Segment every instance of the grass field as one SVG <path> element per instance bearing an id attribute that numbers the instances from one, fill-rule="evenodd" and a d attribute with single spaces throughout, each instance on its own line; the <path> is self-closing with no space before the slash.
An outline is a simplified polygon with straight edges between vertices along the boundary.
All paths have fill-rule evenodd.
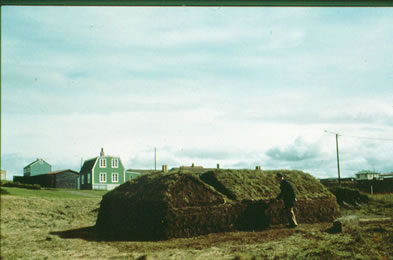
<path id="1" fill-rule="evenodd" d="M 14 196 L 23 197 L 32 197 L 47 198 L 70 199 L 74 199 L 90 197 L 95 198 L 101 198 L 107 191 L 84 190 L 78 190 L 56 189 L 45 189 L 35 190 L 18 188 L 8 187 L 2 187 L 2 189 L 7 191 Z"/>
<path id="2" fill-rule="evenodd" d="M 1 187 L 11 194 L 1 196 L 1 259 L 393 259 L 393 222 L 369 223 L 365 224 L 350 232 L 334 234 L 326 232 L 332 225 L 331 223 L 301 224 L 295 229 L 288 229 L 282 225 L 274 226 L 265 231 L 257 232 L 238 232 L 211 234 L 192 238 L 153 242 L 123 241 L 110 241 L 97 237 L 93 231 L 101 198 L 105 192 L 93 191 L 58 190 L 51 189 L 35 190 Z M 352 207 L 342 209 L 342 214 L 347 215 L 357 214 L 363 217 L 393 217 L 393 194 L 373 195 L 368 205 L 356 208 Z"/>

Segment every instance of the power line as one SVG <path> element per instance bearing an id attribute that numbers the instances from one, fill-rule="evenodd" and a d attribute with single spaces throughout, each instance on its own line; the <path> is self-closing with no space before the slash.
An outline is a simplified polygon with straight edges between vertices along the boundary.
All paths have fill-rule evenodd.
<path id="1" fill-rule="evenodd" d="M 326 130 L 324 130 L 324 132 L 332 134 L 334 134 L 336 138 L 336 145 L 337 161 L 338 179 L 340 185 L 340 163 L 339 154 L 338 137 L 340 136 L 353 138 L 366 139 L 381 141 L 393 141 L 393 139 L 387 138 L 382 138 L 370 137 L 360 136 L 346 135 L 342 135 L 338 133 L 333 132 Z"/>
<path id="2" fill-rule="evenodd" d="M 341 136 L 354 138 L 365 139 L 375 140 L 382 141 L 393 141 L 393 139 L 387 138 L 382 138 L 370 137 L 360 136 L 344 135 L 339 135 Z"/>
<path id="3" fill-rule="evenodd" d="M 362 136 L 346 135 L 345 133 L 345 135 L 333 132 L 327 130 L 323 131 L 325 132 L 333 134 L 340 136 L 353 138 L 366 139 L 382 141 L 393 141 L 393 139 L 389 138 L 382 138 L 372 137 Z"/>

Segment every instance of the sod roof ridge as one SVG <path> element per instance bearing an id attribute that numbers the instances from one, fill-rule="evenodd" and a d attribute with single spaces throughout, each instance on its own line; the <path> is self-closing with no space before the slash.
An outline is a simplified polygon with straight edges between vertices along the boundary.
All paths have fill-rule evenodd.
<path id="1" fill-rule="evenodd" d="M 175 169 L 167 173 L 162 172 L 143 175 L 122 185 L 108 194 L 120 192 L 125 194 L 126 198 L 131 198 L 137 200 L 161 201 L 170 199 L 172 187 L 183 177 L 188 176 L 196 181 L 201 185 L 207 186 L 208 189 L 226 196 L 229 199 L 237 201 L 248 200 L 268 200 L 276 197 L 280 191 L 279 184 L 275 179 L 276 172 L 279 172 L 294 185 L 298 200 L 305 200 L 330 198 L 334 195 L 326 188 L 314 177 L 307 173 L 296 170 L 259 170 L 237 169 L 221 169 L 209 170 L 202 172 L 194 172 L 190 170 Z M 194 191 L 190 190 L 191 194 Z"/>
<path id="2" fill-rule="evenodd" d="M 276 197 L 280 192 L 280 186 L 275 179 L 275 175 L 279 172 L 283 174 L 285 178 L 293 184 L 298 200 L 320 199 L 333 197 L 332 193 L 326 188 L 314 177 L 307 173 L 296 170 L 250 170 L 246 169 L 240 170 L 233 170 L 218 170 L 206 172 L 201 175 L 201 179 L 213 186 L 219 191 L 223 193 L 231 199 L 236 200 L 267 200 Z"/>

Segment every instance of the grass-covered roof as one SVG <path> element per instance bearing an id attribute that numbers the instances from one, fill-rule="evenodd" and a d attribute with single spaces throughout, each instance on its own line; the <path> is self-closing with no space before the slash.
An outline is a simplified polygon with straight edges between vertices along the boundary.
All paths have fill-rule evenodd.
<path id="1" fill-rule="evenodd" d="M 203 186 L 209 185 L 210 189 L 214 189 L 233 200 L 266 200 L 276 197 L 280 191 L 279 184 L 275 178 L 276 172 L 281 172 L 287 180 L 289 180 L 294 186 L 298 199 L 317 199 L 331 197 L 332 195 L 318 180 L 309 174 L 296 170 L 272 170 L 224 169 L 207 170 L 203 171 L 190 169 L 181 169 L 177 168 L 165 173 L 161 172 L 143 175 L 122 185 L 112 192 L 124 192 L 126 197 L 138 200 L 165 200 L 170 196 L 169 191 L 179 180 L 179 176 L 192 176 L 201 180 Z"/>
<path id="2" fill-rule="evenodd" d="M 202 180 L 216 187 L 216 189 L 223 193 L 233 200 L 265 199 L 269 199 L 277 196 L 280 192 L 279 183 L 276 182 L 275 176 L 277 172 L 281 172 L 287 180 L 291 182 L 295 188 L 298 199 L 314 199 L 318 198 L 331 197 L 332 195 L 318 180 L 309 174 L 295 170 L 269 170 L 265 171 L 257 170 L 217 170 L 207 172 L 201 175 Z"/>
<path id="3" fill-rule="evenodd" d="M 120 193 L 122 197 L 133 201 L 166 201 L 171 205 L 175 207 L 182 206 L 188 206 L 204 204 L 210 204 L 223 203 L 224 199 L 224 196 L 209 185 L 203 182 L 198 176 L 191 174 L 175 172 L 166 174 L 160 173 L 155 173 L 143 175 L 122 185 L 110 192 L 105 196 L 116 196 Z"/>

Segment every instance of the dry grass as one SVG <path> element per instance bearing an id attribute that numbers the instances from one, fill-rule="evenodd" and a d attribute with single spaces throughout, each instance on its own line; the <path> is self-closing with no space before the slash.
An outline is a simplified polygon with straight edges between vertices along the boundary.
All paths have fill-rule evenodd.
<path id="1" fill-rule="evenodd" d="M 79 245 L 76 241 L 64 241 L 55 235 L 51 235 L 52 232 L 62 231 L 83 226 L 91 226 L 95 224 L 96 210 L 99 206 L 100 199 L 54 199 L 35 197 L 25 197 L 27 198 L 6 195 L 1 197 L 1 255 L 6 259 L 13 259 L 20 258 L 24 259 L 39 258 L 52 258 L 56 257 L 63 258 L 74 256 Z"/>
<path id="2" fill-rule="evenodd" d="M 357 207 L 350 206 L 344 207 L 343 206 L 341 210 L 342 214 L 347 215 L 351 213 L 355 213 L 361 217 L 370 218 L 376 218 L 381 217 L 379 218 L 388 217 L 393 218 L 393 194 L 378 194 L 372 195 L 368 194 L 369 199 L 368 203 Z"/>
<path id="3" fill-rule="evenodd" d="M 88 227 L 94 226 L 100 201 L 100 197 L 71 199 L 61 198 L 21 197 L 1 195 L 1 259 L 141 259 L 145 258 L 150 259 L 392 259 L 393 245 L 393 223 L 367 224 L 350 233 L 342 234 L 331 234 L 324 231 L 330 227 L 332 223 L 302 224 L 296 229 L 288 229 L 279 225 L 262 232 L 236 232 L 212 234 L 191 238 L 152 242 L 108 241 L 97 239 Z M 390 195 L 372 197 L 370 205 L 362 208 L 348 208 L 344 210 L 346 214 L 357 214 L 379 216 L 385 215 L 393 216 L 392 200 Z"/>

